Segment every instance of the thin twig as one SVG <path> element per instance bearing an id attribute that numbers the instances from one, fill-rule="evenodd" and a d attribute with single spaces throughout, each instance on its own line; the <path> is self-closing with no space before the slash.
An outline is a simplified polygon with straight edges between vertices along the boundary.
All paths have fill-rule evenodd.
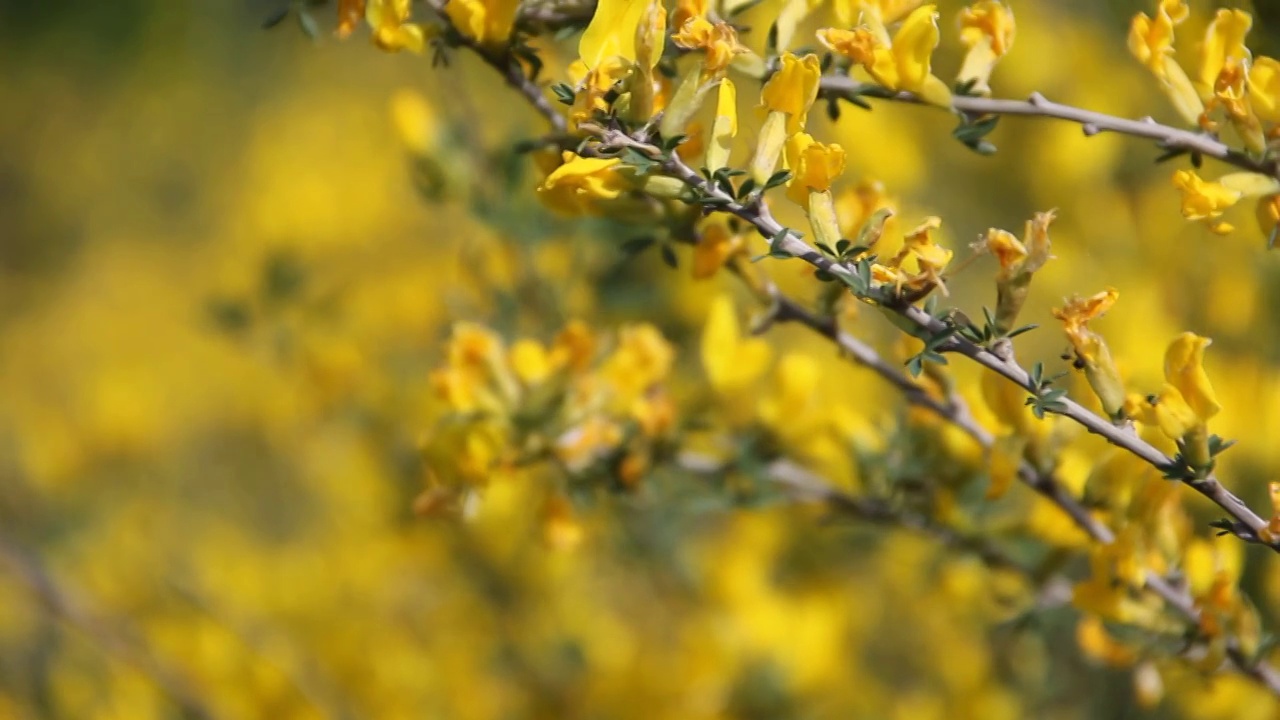
<path id="1" fill-rule="evenodd" d="M 936 522 L 925 515 L 896 506 L 879 498 L 859 497 L 841 490 L 820 476 L 792 461 L 782 459 L 769 462 L 762 471 L 765 478 L 788 491 L 798 500 L 820 502 L 848 517 L 873 524 L 907 529 L 934 539 L 944 546 L 974 554 L 991 568 L 1010 570 L 1030 578 L 1035 576 L 1034 569 L 1022 564 L 985 538 L 966 534 Z M 682 469 L 699 474 L 720 474 L 733 469 L 733 464 L 687 452 L 676 457 L 676 462 Z"/>
<path id="2" fill-rule="evenodd" d="M 86 608 L 83 596 L 74 595 L 51 575 L 37 557 L 6 537 L 0 535 L 0 567 L 8 567 L 16 579 L 21 582 L 50 614 L 87 636 L 105 653 L 132 666 L 151 681 L 189 716 L 203 720 L 212 720 L 215 716 L 207 704 L 195 694 L 189 683 L 178 672 L 163 665 L 130 633 L 121 628 L 122 619 L 113 619 L 114 629 L 108 627 Z"/>
<path id="3" fill-rule="evenodd" d="M 1241 169 L 1280 178 L 1280 165 L 1274 160 L 1261 160 L 1232 148 L 1213 135 L 1190 131 L 1158 123 L 1148 116 L 1136 121 L 1051 101 L 1037 91 L 1024 101 L 960 95 L 952 96 L 952 109 L 973 116 L 1000 115 L 1031 116 L 1058 119 L 1080 124 L 1085 135 L 1090 136 L 1103 132 L 1112 132 L 1155 141 L 1163 149 L 1184 151 L 1214 158 Z M 820 87 L 821 96 L 834 99 L 875 98 L 946 109 L 926 102 L 917 95 L 907 92 L 886 93 L 880 86 L 855 80 L 847 76 L 832 75 L 822 77 Z"/>
<path id="4" fill-rule="evenodd" d="M 534 109 L 546 119 L 557 134 L 567 132 L 567 121 L 546 96 L 541 87 L 527 76 L 518 58 L 507 47 L 498 52 L 484 46 L 458 29 L 452 22 L 444 10 L 444 3 L 437 0 L 429 0 L 427 4 L 436 12 L 440 21 L 448 28 L 450 40 L 457 45 L 468 49 L 500 74 L 508 86 L 518 91 Z"/>

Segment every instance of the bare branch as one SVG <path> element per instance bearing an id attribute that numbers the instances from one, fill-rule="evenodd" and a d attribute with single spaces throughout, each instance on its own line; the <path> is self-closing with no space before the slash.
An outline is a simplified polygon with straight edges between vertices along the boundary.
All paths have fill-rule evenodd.
<path id="1" fill-rule="evenodd" d="M 1162 149 L 1186 151 L 1213 158 L 1244 170 L 1280 178 L 1280 167 L 1275 160 L 1259 160 L 1231 147 L 1212 135 L 1159 124 L 1149 117 L 1134 121 L 1051 101 L 1039 93 L 1033 93 L 1027 101 L 958 95 L 952 97 L 952 109 L 972 116 L 995 115 L 1031 116 L 1058 119 L 1080 124 L 1085 135 L 1090 136 L 1103 132 L 1112 132 L 1155 141 Z M 831 75 L 821 78 L 820 95 L 827 98 L 850 99 L 855 97 L 880 98 L 898 102 L 938 107 L 909 92 L 886 93 L 880 86 L 861 82 L 848 77 Z"/>

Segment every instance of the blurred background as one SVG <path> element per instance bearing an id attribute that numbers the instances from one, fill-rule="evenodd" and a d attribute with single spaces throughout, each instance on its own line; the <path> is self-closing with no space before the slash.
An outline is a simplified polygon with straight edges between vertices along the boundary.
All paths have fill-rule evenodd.
<path id="1" fill-rule="evenodd" d="M 652 250 L 631 259 L 618 248 L 644 228 L 553 216 L 533 193 L 540 175 L 512 146 L 543 126 L 486 68 L 455 52 L 449 67 L 332 38 L 332 7 L 315 7 L 311 39 L 293 16 L 269 31 L 261 28 L 280 3 L 131 0 L 63 7 L 13 0 L 0 4 L 0 624 L 0 719 L 293 718 L 1277 718 L 1280 705 L 1247 682 L 1160 663 L 1165 696 L 1143 703 L 1132 672 L 1078 652 L 1071 608 L 1037 609 L 1025 584 L 911 532 L 857 525 L 782 502 L 739 508 L 670 471 L 645 492 L 604 496 L 574 509 L 574 548 L 543 542 L 545 520 L 517 492 L 469 523 L 414 514 L 427 475 L 421 447 L 442 411 L 429 381 L 455 321 L 479 321 L 508 338 L 548 338 L 572 318 L 606 335 L 625 323 L 654 322 L 677 352 L 672 389 L 683 408 L 708 405 L 697 342 L 712 299 L 723 292 L 747 302 L 731 278 L 693 281 L 684 254 L 674 271 Z M 1061 370 L 1064 340 L 1047 312 L 1065 296 L 1120 288 L 1118 306 L 1098 324 L 1135 388 L 1158 391 L 1164 345 L 1183 329 L 1213 337 L 1207 366 L 1225 408 L 1213 430 L 1238 441 L 1218 474 L 1255 507 L 1266 507 L 1265 483 L 1280 478 L 1280 265 L 1244 206 L 1231 214 L 1239 230 L 1223 238 L 1182 220 L 1166 167 L 1152 146 L 1048 121 L 1005 119 L 991 137 L 1000 153 L 980 158 L 949 137 L 953 119 L 929 109 L 879 105 L 869 113 L 846 105 L 838 125 L 814 113 L 815 135 L 838 139 L 850 152 L 844 185 L 875 177 L 900 201 L 904 226 L 936 213 L 957 256 L 990 225 L 1018 232 L 1034 211 L 1058 208 L 1054 264 L 1040 274 L 1025 319 L 1046 326 L 1026 339 L 1021 356 Z M 1046 96 L 1127 117 L 1176 118 L 1123 41 L 1129 18 L 1147 2 L 1017 2 L 1018 41 L 992 80 L 997 96 Z M 901 418 L 894 394 L 796 328 L 769 333 L 771 345 L 819 357 L 825 396 L 871 437 Z M 1245 584 L 1269 627 L 1280 627 L 1280 567 L 1272 556 L 1247 550 Z M 956 282 L 953 301 L 974 316 L 991 295 L 992 259 L 984 258 Z M 944 2 L 940 76 L 959 67 L 953 2 Z M 1103 447 L 1081 438 L 1063 470 L 1079 487 Z M 886 322 L 863 312 L 851 328 L 893 353 Z M 741 83 L 743 154 L 753 136 L 755 88 Z M 1250 42 L 1259 54 L 1275 48 L 1279 22 L 1260 19 Z M 548 49 L 548 78 L 573 58 L 574 40 Z M 1019 487 L 1001 503 L 1050 515 Z M 1080 542 L 1043 528 L 1032 536 L 1062 550 Z M 776 268 L 789 288 L 806 282 L 798 268 Z M 976 388 L 976 373 L 957 367 L 960 382 Z M 1187 497 L 1198 520 L 1217 516 Z"/>

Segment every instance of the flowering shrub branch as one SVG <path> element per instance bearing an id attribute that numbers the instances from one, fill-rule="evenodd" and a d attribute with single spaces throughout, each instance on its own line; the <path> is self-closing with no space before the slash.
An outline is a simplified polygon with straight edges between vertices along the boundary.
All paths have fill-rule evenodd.
<path id="1" fill-rule="evenodd" d="M 1135 17 L 1129 45 L 1194 130 L 1106 115 L 1049 101 L 1037 92 L 1025 101 L 990 98 L 990 72 L 1014 40 L 1011 10 L 988 0 L 966 7 L 959 20 L 968 54 L 954 85 L 939 79 L 931 60 L 940 37 L 933 5 L 857 2 L 858 15 L 815 33 L 827 56 L 786 52 L 800 18 L 778 15 L 763 54 L 740 41 L 739 30 L 702 3 L 681 1 L 673 14 L 658 2 L 601 2 L 589 16 L 581 7 L 514 6 L 503 1 L 454 0 L 432 4 L 442 44 L 474 51 L 551 124 L 552 133 L 536 145 L 561 151 L 548 164 L 538 193 L 548 206 L 566 215 L 642 218 L 679 242 L 693 243 L 695 278 L 730 270 L 768 307 L 756 332 L 784 322 L 804 326 L 898 390 L 907 402 L 974 442 L 991 464 L 988 498 L 997 498 L 1014 478 L 1049 502 L 1089 539 L 1090 576 L 1072 589 L 1072 603 L 1094 617 L 1167 634 L 1166 611 L 1177 616 L 1183 658 L 1208 671 L 1228 664 L 1280 697 L 1280 673 L 1268 663 L 1256 608 L 1237 590 L 1238 576 L 1198 538 L 1170 542 L 1144 537 L 1160 520 L 1134 517 L 1069 488 L 1059 470 L 1062 418 L 1127 453 L 1129 482 L 1149 470 L 1190 487 L 1227 515 L 1214 529 L 1280 554 L 1280 499 L 1271 519 L 1252 509 L 1215 477 L 1216 457 L 1232 444 L 1209 432 L 1208 423 L 1222 409 L 1202 363 L 1209 339 L 1183 332 L 1166 350 L 1164 389 L 1148 396 L 1129 391 L 1103 336 L 1087 326 L 1116 303 L 1116 290 L 1071 299 L 1054 311 L 1072 347 L 1074 362 L 1102 409 L 1097 413 L 1052 384 L 1039 363 L 1026 368 L 1015 359 L 1013 338 L 1034 328 L 1016 323 L 1036 273 L 1050 260 L 1048 233 L 1054 212 L 1036 214 L 1022 240 L 993 227 L 974 248 L 996 256 L 998 305 L 980 327 L 956 309 L 938 308 L 954 275 L 953 252 L 934 241 L 942 220 L 930 216 L 906 234 L 896 254 L 876 252 L 889 212 L 868 206 L 851 228 L 831 189 L 845 169 L 846 150 L 807 134 L 808 112 L 819 98 L 866 106 L 865 97 L 936 106 L 961 116 L 956 138 L 982 154 L 994 150 L 984 139 L 1001 115 L 1046 116 L 1079 124 L 1086 136 L 1109 131 L 1155 142 L 1171 158 L 1188 154 L 1195 168 L 1207 156 L 1244 171 L 1208 181 L 1188 169 L 1174 173 L 1184 216 L 1220 234 L 1232 230 L 1222 215 L 1244 197 L 1259 197 L 1259 221 L 1274 243 L 1280 222 L 1280 168 L 1269 144 L 1280 128 L 1280 62 L 1253 58 L 1242 42 L 1249 20 L 1224 9 L 1209 26 L 1199 76 L 1194 80 L 1172 59 L 1172 30 L 1189 12 L 1179 0 L 1160 0 L 1156 19 Z M 594 371 L 606 378 L 563 380 L 563 373 L 588 373 L 581 329 L 565 329 L 551 350 L 530 342 L 504 361 L 500 341 L 475 327 L 458 330 L 439 384 L 452 405 L 483 429 L 479 459 L 461 472 L 477 482 L 513 447 L 516 464 L 549 461 L 571 479 L 606 459 L 624 487 L 633 489 L 651 466 L 672 460 L 689 472 L 717 475 L 738 466 L 684 452 L 662 382 L 671 366 L 670 351 L 651 327 L 631 328 L 616 353 Z M 798 497 L 814 499 L 862 520 L 917 529 L 1002 567 L 1019 566 L 986 541 L 875 496 L 852 495 L 793 461 L 771 457 L 763 474 Z M 738 395 L 767 363 L 768 347 L 741 336 L 729 309 L 720 304 L 709 321 L 702 352 L 711 384 Z M 844 299 L 879 310 L 921 347 L 902 369 L 841 327 L 837 311 Z M 519 32 L 573 27 L 589 17 L 569 79 L 549 89 L 567 111 L 562 113 L 535 80 L 542 63 Z M 747 238 L 752 230 L 769 244 L 765 258 L 802 260 L 822 285 L 815 311 L 746 263 Z M 940 368 L 950 356 L 963 356 L 983 369 L 983 399 L 1008 432 L 1000 434 L 982 425 Z M 762 80 L 759 135 L 749 163 L 732 163 L 742 76 Z M 773 440 L 799 437 L 782 400 L 762 404 L 758 420 Z M 770 193 L 782 189 L 807 218 L 812 237 L 775 219 Z M 806 387 L 817 383 L 803 359 L 794 358 L 779 384 Z M 538 393 L 550 376 L 573 386 L 549 400 Z M 455 501 L 452 491 L 432 491 L 428 511 Z M 1219 139 L 1225 125 L 1242 136 L 1243 150 Z M 389 39 L 405 35 L 402 26 L 372 24 Z M 1156 431 L 1178 449 L 1171 455 L 1158 447 Z M 715 98 L 709 129 L 697 120 Z M 671 244 L 665 244 L 664 260 L 678 264 Z"/>

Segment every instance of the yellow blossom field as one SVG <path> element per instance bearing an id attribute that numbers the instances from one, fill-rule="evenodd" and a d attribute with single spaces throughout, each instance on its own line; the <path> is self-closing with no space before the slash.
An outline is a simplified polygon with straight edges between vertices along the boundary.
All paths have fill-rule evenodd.
<path id="1" fill-rule="evenodd" d="M 0 5 L 0 720 L 299 719 L 953 719 L 1092 718 L 1280 719 L 1280 107 L 1280 16 L 1270 2 L 979 0 L 256 0 L 224 4 L 125 0 L 76 8 L 26 1 Z"/>

